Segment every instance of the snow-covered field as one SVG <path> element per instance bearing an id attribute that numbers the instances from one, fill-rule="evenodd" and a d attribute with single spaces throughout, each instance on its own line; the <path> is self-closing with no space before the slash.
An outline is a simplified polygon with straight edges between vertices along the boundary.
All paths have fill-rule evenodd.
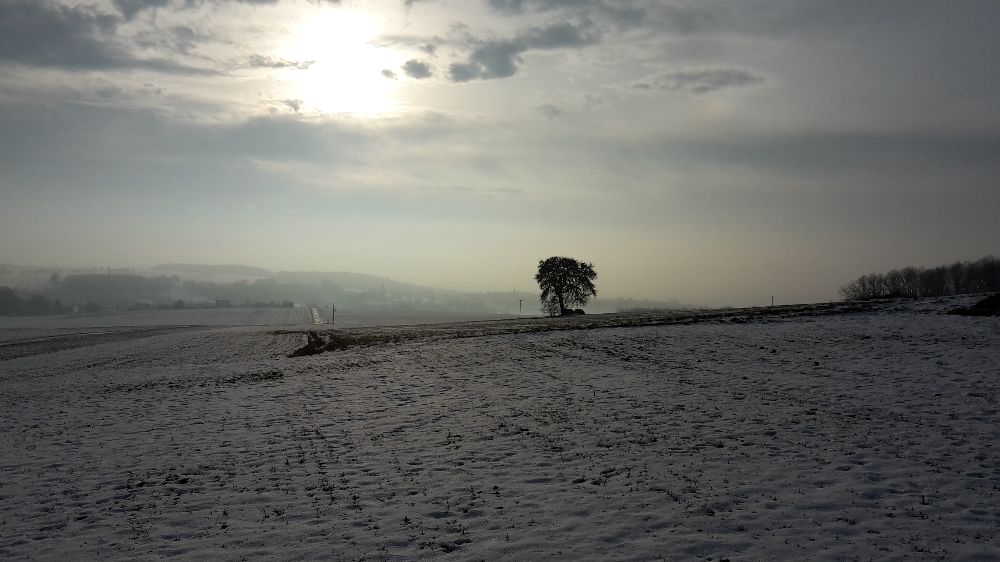
<path id="1" fill-rule="evenodd" d="M 146 559 L 176 556 L 186 559 L 657 559 L 897 559 L 998 560 L 1000 552 L 1000 320 L 939 315 L 968 298 L 879 305 L 868 310 L 744 311 L 680 318 L 612 320 L 589 316 L 575 325 L 544 320 L 378 331 L 381 343 L 293 359 L 286 354 L 304 344 L 307 317 L 300 328 L 178 326 L 105 332 L 103 339 L 73 340 L 75 345 L 21 346 L 0 361 L 0 559 Z M 53 341 L 77 337 L 51 326 Z M 592 328 L 531 332 L 546 326 Z"/>
<path id="2" fill-rule="evenodd" d="M 11 358 L 107 342 L 148 337 L 157 334 L 225 327 L 281 326 L 294 328 L 309 324 L 329 323 L 329 311 L 310 307 L 295 308 L 245 308 L 148 310 L 96 315 L 17 317 L 0 317 L 0 361 Z M 505 318 L 501 315 L 478 313 L 461 313 L 367 309 L 339 310 L 335 320 L 337 328 L 368 326 L 389 326 L 412 325 L 433 322 L 450 322 Z"/>
<path id="3" fill-rule="evenodd" d="M 308 308 L 222 308 L 210 309 L 146 310 L 97 315 L 17 317 L 0 317 L 0 333 L 18 330 L 51 330 L 55 331 L 84 328 L 152 327 L 171 326 L 231 326 L 304 324 L 310 321 Z"/>

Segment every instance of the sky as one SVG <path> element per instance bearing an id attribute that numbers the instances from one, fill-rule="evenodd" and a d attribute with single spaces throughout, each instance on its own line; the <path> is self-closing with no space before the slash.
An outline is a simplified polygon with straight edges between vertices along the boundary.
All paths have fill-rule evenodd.
<path id="1" fill-rule="evenodd" d="M 899 0 L 633 0 L 390 0 L 0 0 L 0 264 L 141 267 L 165 262 L 250 264 L 274 269 L 356 271 L 437 287 L 473 290 L 530 289 L 539 259 L 562 254 L 595 264 L 599 295 L 661 299 L 713 306 L 837 300 L 837 289 L 861 274 L 912 265 L 931 266 L 1000 253 L 1000 10 L 1000 1 Z"/>

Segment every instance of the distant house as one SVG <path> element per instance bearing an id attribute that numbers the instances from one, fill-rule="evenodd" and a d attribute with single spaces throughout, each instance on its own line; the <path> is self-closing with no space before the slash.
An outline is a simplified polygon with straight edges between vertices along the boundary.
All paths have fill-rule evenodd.
<path id="1" fill-rule="evenodd" d="M 231 303 L 229 299 L 216 299 L 215 302 L 215 307 L 218 308 L 230 308 L 232 307 Z"/>

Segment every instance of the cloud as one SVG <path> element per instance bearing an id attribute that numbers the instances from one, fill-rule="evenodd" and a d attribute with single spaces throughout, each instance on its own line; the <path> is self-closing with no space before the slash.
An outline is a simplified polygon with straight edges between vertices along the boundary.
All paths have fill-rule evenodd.
<path id="1" fill-rule="evenodd" d="M 530 29 L 520 36 L 520 41 L 525 44 L 528 49 L 551 49 L 571 47 L 580 47 L 596 43 L 600 38 L 600 34 L 587 23 L 576 25 L 569 22 L 562 22 L 543 27 Z"/>
<path id="2" fill-rule="evenodd" d="M 392 70 L 388 69 L 383 69 L 381 72 L 382 76 L 389 79 L 393 80 L 397 80 L 398 78 L 397 74 Z"/>
<path id="3" fill-rule="evenodd" d="M 510 39 L 481 42 L 472 50 L 466 62 L 454 63 L 449 66 L 449 78 L 454 82 L 465 82 L 475 79 L 485 80 L 512 77 L 523 62 L 522 54 L 530 50 L 547 50 L 565 48 L 581 47 L 597 43 L 600 39 L 600 33 L 588 23 L 578 24 L 567 22 L 561 22 L 542 27 L 531 28 Z"/>
<path id="4" fill-rule="evenodd" d="M 467 63 L 454 63 L 450 66 L 449 75 L 453 82 L 466 82 L 476 78 L 484 80 L 509 77 L 514 75 L 523 60 L 519 55 L 528 49 L 524 44 L 516 41 L 491 41 L 475 49 L 470 55 Z"/>
<path id="5" fill-rule="evenodd" d="M 32 67 L 60 68 L 66 70 L 94 70 L 140 68 L 158 72 L 180 74 L 212 74 L 213 72 L 180 64 L 166 59 L 141 59 L 135 57 L 116 40 L 115 33 L 122 20 L 117 15 L 104 12 L 93 6 L 66 6 L 50 0 L 6 0 L 0 3 L 0 61 Z"/>
<path id="6" fill-rule="evenodd" d="M 662 90 L 696 94 L 705 94 L 728 88 L 746 86 L 760 83 L 764 81 L 762 77 L 742 69 L 720 68 L 718 69 L 709 69 L 689 70 L 666 73 L 655 76 L 651 79 L 634 84 L 632 88 L 647 90 L 655 89 Z"/>
<path id="7" fill-rule="evenodd" d="M 681 35 L 719 35 L 738 34 L 757 37 L 782 37 L 795 36 L 814 40 L 819 37 L 842 38 L 846 29 L 885 29 L 889 27 L 905 28 L 922 19 L 924 14 L 934 14 L 935 27 L 945 27 L 941 21 L 971 19 L 987 22 L 995 20 L 1000 10 L 996 2 L 984 1 L 967 2 L 961 10 L 940 11 L 937 0 L 910 0 L 903 11 L 894 2 L 838 2 L 826 0 L 805 0 L 794 2 L 783 0 L 746 0 L 739 2 L 728 0 L 643 0 L 624 2 L 613 0 L 485 0 L 485 4 L 495 13 L 510 16 L 529 14 L 555 13 L 567 20 L 583 17 L 625 28 L 641 27 L 661 33 Z"/>
<path id="8" fill-rule="evenodd" d="M 169 0 L 113 0 L 113 4 L 118 10 L 127 20 L 131 20 L 139 13 L 147 9 L 153 9 L 165 7 L 169 4 Z"/>
<path id="9" fill-rule="evenodd" d="M 524 0 L 487 0 L 487 2 L 491 8 L 498 12 L 510 14 L 519 14 L 523 12 L 524 6 Z"/>
<path id="10" fill-rule="evenodd" d="M 168 40 L 167 47 L 178 52 L 185 53 L 189 53 L 202 42 L 210 38 L 209 34 L 200 33 L 193 28 L 188 26 L 175 26 L 168 29 Z"/>
<path id="11" fill-rule="evenodd" d="M 119 86 L 114 84 L 106 84 L 95 91 L 96 95 L 100 98 L 109 100 L 121 98 L 124 93 L 123 89 Z"/>
<path id="12" fill-rule="evenodd" d="M 269 68 L 282 68 L 304 70 L 309 68 L 316 61 L 294 61 L 257 54 L 252 54 L 247 59 L 247 64 L 252 67 Z"/>
<path id="13" fill-rule="evenodd" d="M 448 77 L 451 81 L 459 83 L 467 82 L 480 77 L 482 71 L 481 66 L 475 63 L 452 63 L 449 67 Z"/>
<path id="14" fill-rule="evenodd" d="M 961 10 L 940 10 L 937 0 L 909 0 L 903 8 L 893 2 L 840 2 L 825 0 L 806 0 L 795 2 L 783 0 L 746 0 L 738 3 L 728 0 L 700 0 L 696 2 L 671 0 L 646 3 L 642 24 L 648 28 L 679 35 L 713 35 L 717 36 L 737 34 L 752 37 L 786 38 L 791 37 L 812 42 L 822 39 L 842 40 L 851 30 L 876 36 L 917 27 L 926 27 L 926 31 L 978 27 L 988 33 L 985 27 L 1000 15 L 1000 4 L 988 1 L 964 2 Z M 530 0 L 531 5 L 581 5 L 578 9 L 601 2 L 597 0 Z"/>
<path id="15" fill-rule="evenodd" d="M 487 0 L 487 4 L 496 12 L 507 15 L 520 15 L 527 11 L 538 12 L 560 11 L 588 17 L 600 17 L 618 25 L 633 26 L 642 23 L 648 11 L 637 2 L 610 2 L 603 0 Z"/>
<path id="16" fill-rule="evenodd" d="M 411 59 L 402 66 L 404 72 L 410 77 L 416 79 L 422 79 L 429 78 L 432 74 L 430 65 L 416 59 Z"/>
<path id="17" fill-rule="evenodd" d="M 167 7 L 171 2 L 171 0 L 112 0 L 113 4 L 126 20 L 131 20 L 142 11 Z M 178 5 L 181 9 L 192 8 L 214 1 L 219 2 L 226 1 L 234 3 L 264 5 L 272 5 L 280 2 L 283 0 L 178 0 Z M 341 0 L 309 0 L 315 3 L 326 2 L 335 3 L 339 3 Z"/>
<path id="18" fill-rule="evenodd" d="M 281 103 L 296 113 L 300 112 L 304 105 L 303 101 L 298 99 L 286 99 L 280 100 L 280 104 Z"/>
<path id="19" fill-rule="evenodd" d="M 139 28 L 131 39 L 140 49 L 164 52 L 169 52 L 198 57 L 197 49 L 205 43 L 219 42 L 218 35 L 203 27 L 194 27 L 187 25 L 181 25 L 165 26 L 153 25 Z"/>
<path id="20" fill-rule="evenodd" d="M 551 119 L 557 117 L 562 114 L 562 110 L 557 106 L 553 104 L 543 104 L 536 107 L 535 109 L 544 116 Z"/>
<path id="21" fill-rule="evenodd" d="M 88 68 L 95 68 L 118 64 L 122 56 L 105 38 L 115 31 L 120 19 L 116 15 L 101 12 L 92 6 L 68 7 L 46 0 L 14 0 L 0 3 L 0 60 L 38 66 L 78 66 Z"/>

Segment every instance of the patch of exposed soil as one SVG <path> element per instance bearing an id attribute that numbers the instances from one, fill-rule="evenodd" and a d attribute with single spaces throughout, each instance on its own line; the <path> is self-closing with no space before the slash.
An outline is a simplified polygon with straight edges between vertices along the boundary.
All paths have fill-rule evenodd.
<path id="1" fill-rule="evenodd" d="M 980 316 L 993 317 L 1000 316 L 1000 292 L 991 296 L 985 298 L 970 306 L 957 308 L 948 312 L 948 314 L 970 316 Z"/>

